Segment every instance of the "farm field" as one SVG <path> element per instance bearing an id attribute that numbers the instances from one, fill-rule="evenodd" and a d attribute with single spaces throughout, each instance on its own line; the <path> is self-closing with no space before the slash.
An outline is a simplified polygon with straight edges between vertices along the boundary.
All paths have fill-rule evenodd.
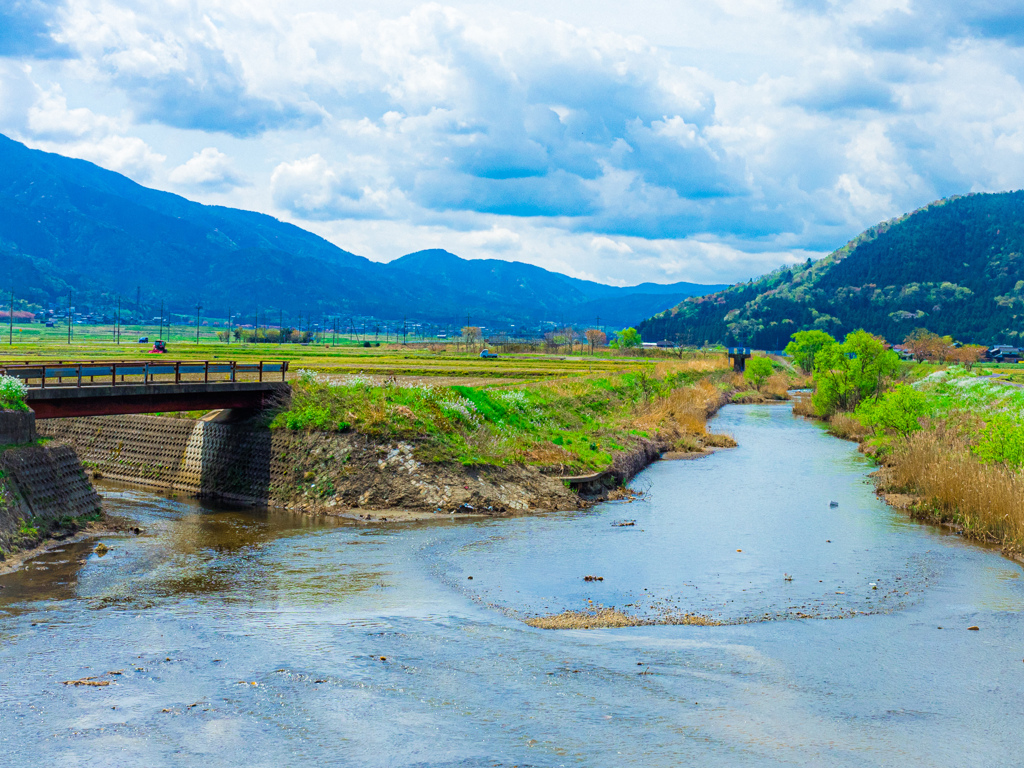
<path id="1" fill-rule="evenodd" d="M 235 360 L 245 362 L 285 360 L 289 362 L 289 379 L 296 377 L 303 368 L 331 375 L 357 374 L 415 382 L 421 380 L 440 385 L 463 384 L 492 384 L 549 380 L 578 375 L 625 372 L 650 363 L 652 359 L 617 355 L 606 349 L 593 355 L 578 349 L 572 353 L 522 353 L 502 354 L 496 359 L 480 359 L 478 346 L 475 351 L 456 351 L 455 345 L 416 343 L 364 347 L 361 341 L 339 338 L 337 344 L 258 344 L 216 341 L 211 330 L 196 343 L 194 334 L 188 338 L 184 327 L 181 334 L 172 334 L 168 340 L 167 360 Z M 149 359 L 150 342 L 141 344 L 134 340 L 145 334 L 145 329 L 129 327 L 123 328 L 121 344 L 113 342 L 113 328 L 100 326 L 77 327 L 71 344 L 57 330 L 30 325 L 20 336 L 16 325 L 13 345 L 0 342 L 0 363 L 33 363 L 43 361 L 87 361 Z M 691 353 L 707 359 L 725 357 L 715 353 Z"/>

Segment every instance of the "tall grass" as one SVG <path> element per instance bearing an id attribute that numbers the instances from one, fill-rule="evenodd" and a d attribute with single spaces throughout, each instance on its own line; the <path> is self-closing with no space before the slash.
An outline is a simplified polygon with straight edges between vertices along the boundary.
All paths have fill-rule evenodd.
<path id="1" fill-rule="evenodd" d="M 864 425 L 859 418 L 849 412 L 836 412 L 828 419 L 827 426 L 828 432 L 840 438 L 848 440 L 859 441 L 871 434 L 871 429 Z"/>
<path id="2" fill-rule="evenodd" d="M 792 410 L 793 414 L 796 415 L 811 417 L 817 417 L 817 412 L 812 401 L 812 393 L 808 391 L 801 391 L 792 393 L 792 399 L 793 403 Z"/>
<path id="3" fill-rule="evenodd" d="M 1015 553 L 1024 552 L 1024 475 L 1003 464 L 985 464 L 972 454 L 969 440 L 962 431 L 948 426 L 922 430 L 894 443 L 888 457 L 888 481 L 892 489 L 920 495 L 932 516 L 939 520 L 959 524 L 966 535 L 976 539 L 994 541 Z"/>
<path id="4" fill-rule="evenodd" d="M 710 435 L 707 430 L 707 419 L 716 412 L 725 400 L 722 390 L 706 379 L 692 386 L 675 390 L 642 408 L 633 422 L 637 428 L 652 433 L 675 444 L 677 448 L 695 450 L 708 445 L 725 446 L 735 445 L 735 441 L 727 435 Z"/>

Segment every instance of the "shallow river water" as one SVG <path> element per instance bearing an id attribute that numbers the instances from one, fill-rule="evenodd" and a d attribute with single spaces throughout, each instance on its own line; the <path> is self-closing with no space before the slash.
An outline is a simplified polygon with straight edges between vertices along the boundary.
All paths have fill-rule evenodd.
<path id="1" fill-rule="evenodd" d="M 105 491 L 108 509 L 137 519 L 146 532 L 140 537 L 103 537 L 110 550 L 99 558 L 93 542 L 65 546 L 0 579 L 0 766 L 225 766 L 1018 766 L 1024 759 L 1024 581 L 1018 564 L 903 517 L 876 499 L 866 475 L 872 469 L 851 444 L 834 439 L 782 406 L 729 406 L 713 425 L 736 436 L 740 446 L 697 461 L 656 462 L 633 482 L 645 494 L 638 502 L 605 504 L 584 512 L 490 521 L 441 519 L 425 524 L 373 528 L 282 513 L 222 510 L 113 487 Z M 555 631 L 530 628 L 523 617 L 610 605 L 657 622 L 690 612 L 727 622 L 722 626 L 652 625 L 621 629 Z M 63 685 L 90 676 L 107 686 Z"/>

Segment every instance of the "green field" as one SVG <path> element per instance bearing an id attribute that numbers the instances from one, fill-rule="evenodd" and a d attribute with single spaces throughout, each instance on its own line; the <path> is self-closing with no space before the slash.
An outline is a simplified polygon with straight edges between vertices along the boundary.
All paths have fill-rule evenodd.
<path id="1" fill-rule="evenodd" d="M 480 359 L 477 348 L 471 352 L 438 343 L 385 344 L 368 347 L 356 339 L 339 338 L 336 343 L 304 344 L 226 343 L 215 340 L 215 329 L 201 329 L 200 344 L 195 343 L 195 330 L 182 327 L 180 333 L 165 334 L 168 344 L 167 360 L 186 360 L 289 361 L 289 379 L 305 368 L 330 375 L 363 374 L 383 379 L 394 377 L 404 380 L 425 380 L 443 384 L 523 382 L 547 380 L 589 374 L 628 372 L 662 359 L 675 359 L 646 349 L 647 357 L 624 356 L 607 349 L 592 355 L 578 347 L 571 353 L 525 353 L 503 354 L 497 359 Z M 122 359 L 151 359 L 151 343 L 138 344 L 140 335 L 157 336 L 144 328 L 127 327 L 122 330 L 122 343 L 114 343 L 112 326 L 76 326 L 74 339 L 68 344 L 66 329 L 16 325 L 13 344 L 0 334 L 0 362 L 79 361 Z M 719 359 L 720 353 L 687 353 L 686 358 Z"/>

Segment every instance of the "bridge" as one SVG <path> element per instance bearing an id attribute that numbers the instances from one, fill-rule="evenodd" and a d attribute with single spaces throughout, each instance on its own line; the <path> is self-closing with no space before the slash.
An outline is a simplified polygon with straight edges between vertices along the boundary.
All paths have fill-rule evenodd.
<path id="1" fill-rule="evenodd" d="M 286 381 L 288 362 L 269 362 L 140 360 L 136 361 L 57 361 L 13 363 L 0 363 L 0 373 L 20 379 L 28 385 L 26 401 L 39 419 L 103 415 L 224 409 L 262 409 L 272 406 L 290 391 Z"/>

